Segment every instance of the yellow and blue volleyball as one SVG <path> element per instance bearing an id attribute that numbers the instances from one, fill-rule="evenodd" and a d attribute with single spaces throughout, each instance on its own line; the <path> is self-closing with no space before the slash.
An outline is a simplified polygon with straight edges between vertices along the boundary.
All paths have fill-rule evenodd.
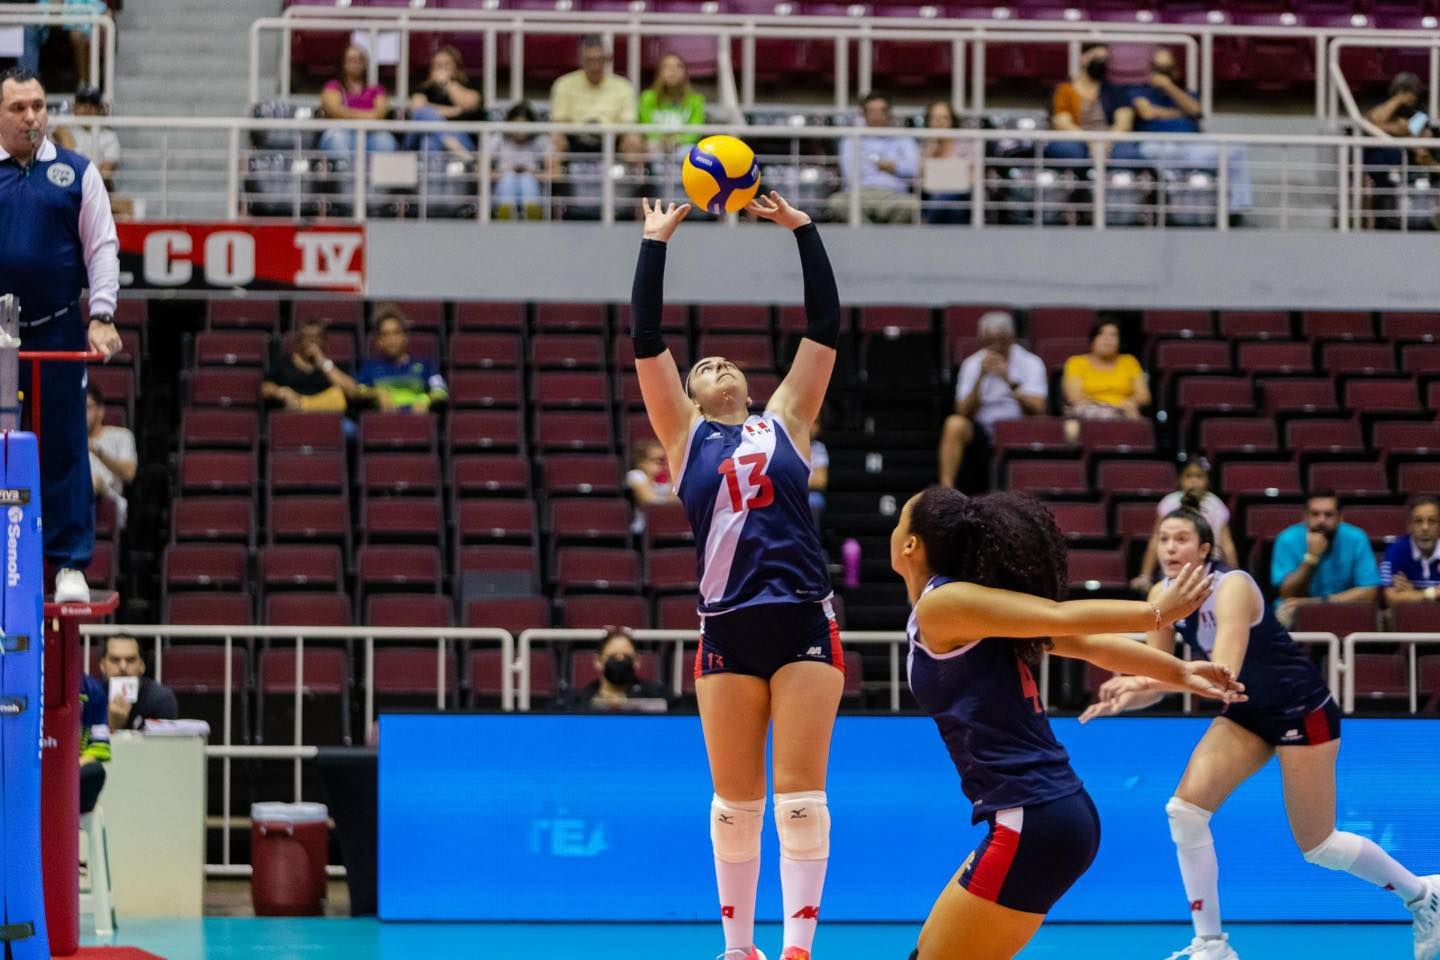
<path id="1" fill-rule="evenodd" d="M 726 135 L 716 135 L 702 139 L 690 149 L 682 165 L 682 185 L 694 205 L 714 215 L 737 212 L 745 207 L 755 195 L 760 185 L 760 170 L 753 150 L 739 138 Z"/>

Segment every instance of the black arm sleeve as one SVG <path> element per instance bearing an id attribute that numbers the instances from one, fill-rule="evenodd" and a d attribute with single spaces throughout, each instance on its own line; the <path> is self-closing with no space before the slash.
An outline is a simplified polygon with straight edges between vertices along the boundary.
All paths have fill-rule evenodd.
<path id="1" fill-rule="evenodd" d="M 636 359 L 656 357 L 665 352 L 666 348 L 661 331 L 663 307 L 663 283 L 667 245 L 661 241 L 646 239 L 642 241 L 632 289 L 631 314 L 631 335 Z"/>
<path id="2" fill-rule="evenodd" d="M 807 321 L 806 337 L 833 349 L 837 347 L 841 320 L 839 297 L 833 270 L 816 227 L 812 222 L 794 230 L 801 258 Z"/>

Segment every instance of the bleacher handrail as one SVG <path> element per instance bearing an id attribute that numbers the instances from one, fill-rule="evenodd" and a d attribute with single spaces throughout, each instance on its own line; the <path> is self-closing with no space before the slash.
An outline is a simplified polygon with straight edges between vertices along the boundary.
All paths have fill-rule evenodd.
<path id="1" fill-rule="evenodd" d="M 1407 650 L 1409 711 L 1412 715 L 1418 712 L 1418 646 L 1423 643 L 1440 644 L 1440 634 L 1434 633 L 1373 631 L 1352 633 L 1344 637 L 1344 658 L 1347 666 L 1354 663 L 1360 646 L 1379 644 L 1387 645 L 1398 644 L 1406 645 Z M 1348 668 L 1345 672 L 1344 699 L 1344 713 L 1349 714 L 1354 713 L 1355 695 L 1355 671 Z"/>
<path id="2" fill-rule="evenodd" d="M 76 25 L 101 28 L 90 33 L 88 57 L 90 77 L 102 77 L 101 99 L 108 105 L 113 105 L 115 83 L 116 23 L 108 11 L 86 10 L 78 6 L 0 2 L 0 26 L 42 27 Z"/>
<path id="3" fill-rule="evenodd" d="M 511 99 L 520 99 L 523 92 L 523 33 L 599 33 L 612 45 L 616 34 L 627 36 L 631 79 L 639 89 L 640 35 L 717 35 L 724 56 L 732 38 L 743 41 L 742 105 L 754 106 L 754 39 L 781 25 L 800 28 L 805 36 L 837 39 L 836 30 L 858 45 L 857 89 L 870 89 L 873 41 L 897 35 L 902 39 L 953 43 L 952 101 L 965 104 L 965 85 L 971 85 L 974 112 L 984 111 L 984 52 L 987 42 L 1004 42 L 1004 35 L 1017 35 L 1021 42 L 1039 42 L 1044 34 L 1057 34 L 1071 43 L 1070 70 L 1077 68 L 1080 42 L 1102 38 L 1118 43 L 1172 42 L 1165 35 L 1183 35 L 1199 46 L 1199 74 L 1194 57 L 1187 58 L 1187 87 L 1199 90 L 1204 115 L 1211 115 L 1213 102 L 1213 43 L 1217 37 L 1303 38 L 1315 42 L 1316 58 L 1314 110 L 1317 119 L 1324 118 L 1332 95 L 1324 65 L 1329 47 L 1337 39 L 1398 41 L 1396 45 L 1428 46 L 1435 34 L 1427 29 L 1220 23 L 1175 23 L 1154 19 L 1129 22 L 1087 20 L 955 19 L 939 17 L 872 17 L 723 13 L 686 13 L 397 8 L 291 6 L 280 16 L 257 21 L 251 32 L 252 100 L 258 96 L 259 36 L 264 28 L 282 33 L 281 91 L 290 90 L 289 42 L 293 29 L 366 29 L 372 32 L 398 31 L 408 38 L 413 24 L 420 31 L 478 32 L 485 34 L 484 91 L 487 102 L 495 102 L 497 32 L 512 35 Z M 848 98 L 848 43 L 836 48 L 836 105 L 844 107 Z M 1430 76 L 1436 76 L 1440 52 L 1432 49 Z M 1437 84 L 1431 84 L 1431 116 L 1437 113 Z M 400 66 L 408 64 L 408 43 L 399 45 Z M 966 42 L 976 45 L 966 77 Z M 1137 40 L 1116 39 L 1129 34 Z"/>

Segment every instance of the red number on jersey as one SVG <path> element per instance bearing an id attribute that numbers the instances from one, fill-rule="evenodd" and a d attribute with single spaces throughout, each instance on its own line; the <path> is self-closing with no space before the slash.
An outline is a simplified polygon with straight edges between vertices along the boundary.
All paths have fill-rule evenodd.
<path id="1" fill-rule="evenodd" d="M 767 455 L 763 453 L 753 453 L 738 458 L 739 465 L 751 468 L 746 480 L 747 484 L 756 491 L 747 503 L 743 494 L 735 460 L 727 459 L 720 464 L 718 472 L 725 477 L 733 512 L 739 513 L 743 509 L 760 509 L 773 504 L 773 482 L 763 473 L 767 463 Z"/>
<path id="2" fill-rule="evenodd" d="M 1044 714 L 1044 708 L 1035 680 L 1028 664 L 1017 654 L 1016 659 L 1020 680 L 1022 695 L 1031 705 L 1035 714 Z"/>

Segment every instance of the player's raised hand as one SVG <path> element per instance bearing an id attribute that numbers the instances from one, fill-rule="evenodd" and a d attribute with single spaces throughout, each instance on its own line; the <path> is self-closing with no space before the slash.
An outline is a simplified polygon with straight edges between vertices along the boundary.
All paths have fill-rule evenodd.
<path id="1" fill-rule="evenodd" d="M 655 200 L 653 206 L 648 198 L 642 198 L 642 206 L 644 214 L 644 223 L 643 238 L 667 243 L 680 223 L 688 215 L 692 208 L 690 204 L 676 205 L 673 201 L 667 205 L 661 200 Z"/>
<path id="2" fill-rule="evenodd" d="M 1227 703 L 1243 702 L 1249 698 L 1245 694 L 1245 687 L 1235 679 L 1229 667 L 1222 664 L 1202 660 L 1187 662 L 1185 666 L 1185 685 L 1188 691 L 1197 695 Z"/>
<path id="3" fill-rule="evenodd" d="M 1210 595 L 1213 589 L 1213 575 L 1207 575 L 1203 564 L 1186 564 L 1170 584 L 1156 599 L 1155 605 L 1160 614 L 1161 626 L 1167 626 L 1197 610 Z"/>
<path id="4" fill-rule="evenodd" d="M 744 209 L 758 218 L 772 221 L 788 229 L 794 230 L 812 221 L 810 216 L 803 211 L 793 208 L 778 192 L 773 190 L 766 194 L 758 195 L 748 203 Z"/>

